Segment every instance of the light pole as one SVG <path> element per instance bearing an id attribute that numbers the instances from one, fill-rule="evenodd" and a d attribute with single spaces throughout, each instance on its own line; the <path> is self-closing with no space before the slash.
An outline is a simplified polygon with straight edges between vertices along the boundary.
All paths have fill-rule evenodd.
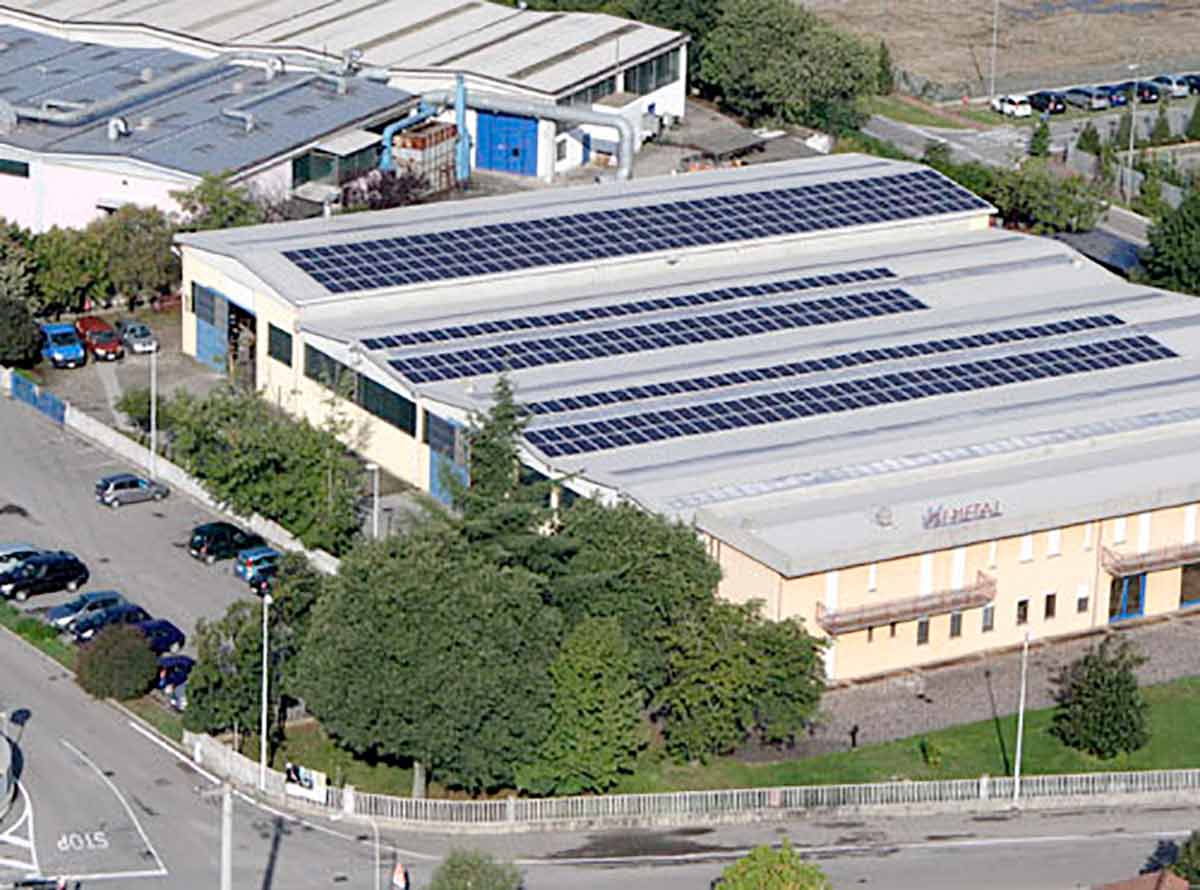
<path id="1" fill-rule="evenodd" d="M 1140 66 L 1137 62 L 1127 66 L 1134 78 L 1130 96 L 1131 112 L 1128 153 L 1127 160 L 1127 174 L 1125 184 L 1125 197 L 1127 202 L 1131 202 L 1133 186 L 1132 176 L 1133 168 L 1133 157 L 1136 127 L 1136 111 L 1138 95 L 1138 87 L 1136 79 L 1136 72 Z"/>
<path id="2" fill-rule="evenodd" d="M 1013 794 L 1012 802 L 1015 807 L 1019 804 L 1024 718 L 1026 695 L 1027 661 L 1031 632 L 1026 631 L 1023 644 L 1020 679 L 1017 734 L 1015 748 Z"/>
<path id="3" fill-rule="evenodd" d="M 150 472 L 151 478 L 157 478 L 157 354 L 158 348 L 156 343 L 155 348 L 150 355 L 150 403 L 149 407 L 150 425 Z"/>
<path id="4" fill-rule="evenodd" d="M 373 462 L 366 464 L 365 469 L 372 474 L 372 538 L 377 541 L 380 536 L 380 468 L 378 464 Z"/>
<path id="5" fill-rule="evenodd" d="M 269 608 L 273 601 L 272 596 L 268 593 L 263 596 L 262 603 L 262 656 L 260 734 L 260 754 L 259 791 L 265 791 L 267 766 L 268 691 L 269 687 L 268 674 L 268 661 L 269 645 L 268 622 Z"/>
<path id="6" fill-rule="evenodd" d="M 995 87 L 998 37 L 999 0 L 994 0 L 993 12 L 992 35 L 992 43 L 990 63 L 990 99 L 994 99 L 996 94 Z"/>

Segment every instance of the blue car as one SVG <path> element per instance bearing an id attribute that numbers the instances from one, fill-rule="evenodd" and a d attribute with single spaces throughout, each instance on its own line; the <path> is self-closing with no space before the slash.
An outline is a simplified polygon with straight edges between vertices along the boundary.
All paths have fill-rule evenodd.
<path id="1" fill-rule="evenodd" d="M 85 592 L 63 604 L 51 608 L 47 614 L 47 621 L 53 626 L 62 630 L 71 631 L 76 621 L 95 612 L 104 610 L 125 602 L 123 596 L 114 590 Z"/>
<path id="2" fill-rule="evenodd" d="M 86 362 L 86 351 L 73 325 L 62 323 L 41 324 L 42 348 L 42 357 L 57 368 L 73 368 L 83 366 Z"/>
<path id="3" fill-rule="evenodd" d="M 1096 92 L 1101 94 L 1108 98 L 1109 103 L 1109 107 L 1118 107 L 1127 105 L 1129 100 L 1129 93 L 1121 85 L 1113 84 L 1096 87 Z"/>
<path id="4" fill-rule="evenodd" d="M 157 656 L 169 652 L 178 652 L 183 648 L 186 638 L 183 632 L 170 621 L 160 619 L 142 622 L 136 625 L 137 629 L 145 635 L 152 650 Z"/>
<path id="5" fill-rule="evenodd" d="M 236 556 L 234 570 L 236 575 L 251 586 L 259 575 L 273 571 L 281 555 L 279 551 L 267 546 L 258 546 L 240 551 Z"/>
<path id="6" fill-rule="evenodd" d="M 77 620 L 72 629 L 75 642 L 81 644 L 90 640 L 106 627 L 127 624 L 133 625 L 151 621 L 151 616 L 143 609 L 135 604 L 126 602 L 92 613 Z"/>

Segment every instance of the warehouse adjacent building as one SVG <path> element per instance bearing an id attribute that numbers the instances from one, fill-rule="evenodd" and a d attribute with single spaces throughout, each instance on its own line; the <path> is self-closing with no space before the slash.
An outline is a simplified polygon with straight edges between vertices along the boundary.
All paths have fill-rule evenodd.
<path id="1" fill-rule="evenodd" d="M 334 183 L 339 175 L 372 168 L 378 163 L 382 126 L 407 115 L 418 102 L 412 95 L 363 79 L 289 68 L 286 63 L 269 63 L 265 57 L 229 54 L 207 59 L 167 49 L 135 49 L 70 41 L 25 29 L 0 24 L 0 202 L 4 218 L 35 230 L 81 226 L 125 204 L 153 206 L 169 212 L 179 207 L 171 192 L 190 189 L 206 174 L 228 174 L 232 181 L 273 198 L 286 199 L 311 179 Z"/>
<path id="2" fill-rule="evenodd" d="M 216 0 L 199 8 L 190 0 L 166 0 L 149 4 L 136 0 L 8 0 L 0 5 L 0 20 L 68 39 L 134 47 L 158 47 L 209 56 L 222 52 L 251 51 L 328 65 L 350 63 L 357 70 L 413 94 L 453 88 L 457 74 L 465 75 L 467 90 L 534 102 L 544 107 L 521 115 L 470 111 L 465 122 L 472 137 L 472 166 L 546 179 L 591 160 L 599 152 L 613 154 L 616 138 L 611 128 L 556 122 L 553 106 L 579 106 L 628 119 L 645 139 L 685 111 L 687 68 L 686 35 L 638 22 L 599 14 L 533 11 L 477 0 L 381 0 L 365 3 L 348 0 L 265 0 L 248 4 L 235 0 Z"/>
<path id="3" fill-rule="evenodd" d="M 1195 452 L 1200 440 L 1200 381 L 1195 300 L 1122 281 L 1061 243 L 991 228 L 992 207 L 925 167 L 853 155 L 183 237 L 184 348 L 213 361 L 222 319 L 235 312 L 254 320 L 257 386 L 281 407 L 319 422 L 334 403 L 332 387 L 352 394 L 342 410 L 365 431 L 364 456 L 435 494 L 447 470 L 463 472 L 462 426 L 486 407 L 497 374 L 506 372 L 531 413 L 523 454 L 530 471 L 563 481 L 563 493 L 622 498 L 694 525 L 723 571 L 721 594 L 734 600 L 760 599 L 771 618 L 797 616 L 830 641 L 826 668 L 835 681 L 903 669 L 1018 643 L 1026 633 L 1050 637 L 1183 608 L 1200 599 Z"/>

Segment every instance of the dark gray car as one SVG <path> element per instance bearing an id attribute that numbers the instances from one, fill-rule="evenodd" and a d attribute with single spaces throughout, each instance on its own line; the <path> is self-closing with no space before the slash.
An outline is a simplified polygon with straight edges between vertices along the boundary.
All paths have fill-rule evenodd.
<path id="1" fill-rule="evenodd" d="M 160 501 L 169 495 L 169 489 L 158 482 L 128 473 L 121 473 L 102 478 L 95 485 L 95 496 L 99 503 L 115 508 L 125 505 L 145 501 Z"/>

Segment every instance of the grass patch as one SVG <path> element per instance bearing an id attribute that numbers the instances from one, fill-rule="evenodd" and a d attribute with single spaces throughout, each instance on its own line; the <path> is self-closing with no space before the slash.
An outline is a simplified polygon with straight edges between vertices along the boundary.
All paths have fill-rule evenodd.
<path id="1" fill-rule="evenodd" d="M 410 796 L 412 788 L 412 770 L 387 763 L 372 763 L 355 757 L 349 752 L 337 746 L 316 721 L 288 725 L 284 742 L 274 754 L 272 767 L 282 771 L 289 761 L 326 773 L 329 782 L 336 785 L 349 784 L 360 790 L 397 796 Z"/>
<path id="2" fill-rule="evenodd" d="M 36 385 L 43 385 L 45 382 L 45 374 L 43 370 L 36 368 L 14 368 L 13 373 Z"/>
<path id="3" fill-rule="evenodd" d="M 8 603 L 0 603 L 0 624 L 7 628 L 70 670 L 74 672 L 76 660 L 76 649 L 62 641 L 57 630 L 34 617 L 25 614 Z"/>
<path id="4" fill-rule="evenodd" d="M 862 99 L 862 110 L 868 114 L 884 116 L 892 120 L 917 126 L 927 126 L 947 128 L 963 128 L 962 122 L 930 108 L 916 105 L 888 96 L 872 96 Z"/>
<path id="5" fill-rule="evenodd" d="M 125 701 L 123 705 L 152 726 L 163 735 L 180 744 L 183 740 L 183 720 L 182 715 L 171 709 L 166 707 L 152 696 L 148 695 L 141 698 Z"/>

